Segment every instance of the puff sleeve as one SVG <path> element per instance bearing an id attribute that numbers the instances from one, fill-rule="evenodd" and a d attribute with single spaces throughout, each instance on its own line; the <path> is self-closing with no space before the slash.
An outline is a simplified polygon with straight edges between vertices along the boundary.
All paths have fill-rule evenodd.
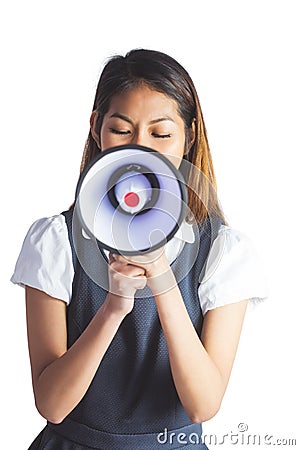
<path id="1" fill-rule="evenodd" d="M 199 286 L 199 297 L 203 315 L 209 310 L 246 299 L 253 305 L 259 303 L 267 298 L 267 284 L 262 262 L 250 238 L 244 234 L 228 226 L 223 225 L 214 241 L 209 253 L 204 276 Z"/>
<path id="2" fill-rule="evenodd" d="M 72 283 L 74 275 L 74 270 L 72 260 L 72 252 L 68 238 L 68 234 L 64 216 L 60 214 L 52 217 L 39 219 L 31 225 L 24 240 L 11 280 L 15 284 L 19 285 L 23 287 L 26 285 L 33 287 L 45 292 L 52 297 L 57 298 L 69 303 L 71 298 Z"/>

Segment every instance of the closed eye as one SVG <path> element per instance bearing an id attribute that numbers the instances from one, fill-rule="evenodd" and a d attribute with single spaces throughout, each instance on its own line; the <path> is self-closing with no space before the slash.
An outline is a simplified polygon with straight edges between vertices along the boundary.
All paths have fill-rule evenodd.
<path id="1" fill-rule="evenodd" d="M 152 136 L 156 138 L 164 138 L 162 139 L 166 138 L 170 138 L 171 136 L 171 134 L 162 134 L 152 133 Z"/>
<path id="2" fill-rule="evenodd" d="M 130 134 L 130 132 L 128 129 L 127 131 L 119 130 L 113 128 L 109 128 L 110 132 L 111 132 L 118 135 L 126 135 Z"/>

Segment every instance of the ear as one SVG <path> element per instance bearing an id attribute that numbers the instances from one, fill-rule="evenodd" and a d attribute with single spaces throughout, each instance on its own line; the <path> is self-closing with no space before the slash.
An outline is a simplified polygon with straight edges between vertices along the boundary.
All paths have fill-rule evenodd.
<path id="1" fill-rule="evenodd" d="M 189 151 L 190 149 L 194 143 L 195 142 L 196 134 L 196 119 L 194 118 L 191 125 L 190 132 L 190 138 L 188 146 L 189 144 Z"/>
<path id="2" fill-rule="evenodd" d="M 98 112 L 94 110 L 91 115 L 90 120 L 90 128 L 92 136 L 96 143 L 100 150 L 101 147 L 100 144 L 100 136 L 99 132 L 96 128 L 97 121 L 98 117 Z"/>
<path id="3" fill-rule="evenodd" d="M 192 122 L 191 126 L 189 130 L 189 135 L 188 140 L 186 144 L 186 149 L 185 154 L 187 154 L 189 152 L 195 141 L 196 135 L 196 119 L 194 118 Z"/>

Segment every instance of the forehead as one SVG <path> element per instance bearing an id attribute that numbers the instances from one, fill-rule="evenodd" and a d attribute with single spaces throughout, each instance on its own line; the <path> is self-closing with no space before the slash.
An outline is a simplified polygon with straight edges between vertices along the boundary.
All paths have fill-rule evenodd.
<path id="1" fill-rule="evenodd" d="M 107 114 L 112 114 L 115 112 L 121 113 L 129 115 L 133 118 L 136 116 L 152 119 L 163 114 L 172 115 L 174 118 L 179 117 L 177 102 L 173 99 L 165 94 L 145 86 L 140 86 L 138 87 L 130 89 L 113 96 L 110 102 L 109 109 Z"/>

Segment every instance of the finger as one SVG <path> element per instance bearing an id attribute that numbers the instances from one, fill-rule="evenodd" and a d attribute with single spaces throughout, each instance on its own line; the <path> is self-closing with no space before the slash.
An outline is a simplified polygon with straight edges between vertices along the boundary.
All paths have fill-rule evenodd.
<path id="1" fill-rule="evenodd" d="M 138 262 L 134 260 L 134 258 L 129 257 L 121 255 L 122 254 L 113 254 L 113 260 L 118 262 L 124 265 L 136 265 L 135 262 Z"/>
<path id="2" fill-rule="evenodd" d="M 144 257 L 132 256 L 129 257 L 121 255 L 115 255 L 115 260 L 123 264 L 139 267 L 143 268 L 144 270 L 147 264 L 149 264 L 148 260 Z"/>
<path id="3" fill-rule="evenodd" d="M 165 251 L 163 247 L 152 252 L 140 255 L 129 256 L 119 255 L 115 255 L 116 260 L 123 262 L 127 264 L 140 265 L 141 267 L 146 266 L 154 262 L 160 258 L 164 253 Z"/>
<path id="4" fill-rule="evenodd" d="M 114 261 L 110 264 L 110 268 L 114 271 L 126 276 L 131 277 L 145 276 L 145 270 L 142 268 L 137 266 L 131 265 L 126 264 L 115 261 Z"/>
<path id="5" fill-rule="evenodd" d="M 113 253 L 109 252 L 109 264 L 111 264 L 114 260 L 115 262 L 115 255 Z"/>
<path id="6" fill-rule="evenodd" d="M 113 254 L 114 260 L 124 264 L 130 264 L 131 262 L 129 258 L 120 254 Z"/>
<path id="7" fill-rule="evenodd" d="M 144 289 L 145 286 L 146 288 L 147 283 L 147 279 L 146 277 L 142 277 L 141 280 L 140 278 L 138 283 L 136 283 L 135 288 L 136 289 Z"/>
<path id="8" fill-rule="evenodd" d="M 147 282 L 147 278 L 145 277 L 137 277 L 139 278 L 135 278 L 135 282 L 134 285 L 135 289 L 142 289 L 146 286 Z"/>
<path id="9" fill-rule="evenodd" d="M 145 272 L 145 268 L 144 267 L 140 262 L 129 259 L 131 258 L 124 257 L 121 255 L 113 255 L 114 259 L 113 263 L 114 262 L 120 264 L 124 266 L 136 267 L 140 268 L 143 272 Z"/>

